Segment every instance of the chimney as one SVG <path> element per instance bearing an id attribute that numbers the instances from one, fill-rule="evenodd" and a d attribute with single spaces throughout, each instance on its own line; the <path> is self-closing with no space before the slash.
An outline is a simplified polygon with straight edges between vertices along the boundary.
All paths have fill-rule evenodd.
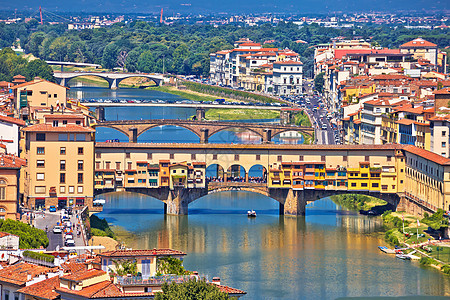
<path id="1" fill-rule="evenodd" d="M 31 274 L 27 274 L 27 281 L 31 281 L 32 277 Z"/>
<path id="2" fill-rule="evenodd" d="M 220 277 L 213 277 L 212 282 L 213 284 L 220 285 Z"/>

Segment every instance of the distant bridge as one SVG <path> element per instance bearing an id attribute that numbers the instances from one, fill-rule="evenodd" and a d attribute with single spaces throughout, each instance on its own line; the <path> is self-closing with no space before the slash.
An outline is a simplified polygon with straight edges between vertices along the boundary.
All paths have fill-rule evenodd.
<path id="1" fill-rule="evenodd" d="M 63 72 L 63 67 L 66 66 L 85 67 L 101 68 L 102 66 L 98 64 L 83 63 L 75 62 L 54 61 L 46 61 L 47 64 L 52 65 L 60 65 L 61 67 L 61 72 Z"/>
<path id="2" fill-rule="evenodd" d="M 128 78 L 135 77 L 142 77 L 151 79 L 156 85 L 160 85 L 161 81 L 163 81 L 163 75 L 153 74 L 131 73 L 100 72 L 55 72 L 54 75 L 55 78 L 60 85 L 66 86 L 71 79 L 83 76 L 94 76 L 105 79 L 108 83 L 110 89 L 117 89 L 121 81 Z"/>
<path id="3" fill-rule="evenodd" d="M 283 132 L 292 131 L 300 132 L 305 135 L 312 136 L 314 132 L 314 128 L 310 127 L 290 125 L 268 124 L 253 123 L 231 122 L 210 121 L 190 120 L 166 119 L 152 119 L 150 120 L 134 120 L 112 121 L 104 121 L 93 125 L 93 127 L 108 127 L 119 131 L 128 136 L 130 142 L 137 143 L 137 139 L 141 134 L 150 129 L 156 127 L 169 125 L 182 127 L 189 130 L 195 134 L 200 138 L 200 143 L 207 143 L 210 136 L 220 131 L 235 128 L 241 128 L 253 132 L 262 138 L 263 144 L 271 141 L 273 137 Z"/>

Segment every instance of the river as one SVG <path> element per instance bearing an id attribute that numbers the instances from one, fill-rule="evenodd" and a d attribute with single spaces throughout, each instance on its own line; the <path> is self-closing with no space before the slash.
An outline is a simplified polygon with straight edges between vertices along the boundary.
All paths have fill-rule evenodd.
<path id="1" fill-rule="evenodd" d="M 341 297 L 354 297 L 383 296 L 387 297 L 420 295 L 435 296 L 450 296 L 450 278 L 433 269 L 419 267 L 417 262 L 397 260 L 394 256 L 381 253 L 376 246 L 386 244 L 372 234 L 380 229 L 380 219 L 361 215 L 342 209 L 328 199 L 319 200 L 307 206 L 305 217 L 287 217 L 278 215 L 278 203 L 274 200 L 258 194 L 237 191 L 212 194 L 197 200 L 189 206 L 189 216 L 164 216 L 162 202 L 147 196 L 131 193 L 111 193 L 100 196 L 107 201 L 99 217 L 106 218 L 109 223 L 131 233 L 125 237 L 128 246 L 136 249 L 171 248 L 187 252 L 183 265 L 189 270 L 196 271 L 209 277 L 220 276 L 222 284 L 245 290 L 248 294 L 242 299 L 333 299 Z M 122 108 L 106 108 L 107 119 L 183 118 L 194 114 L 194 110 L 163 107 L 157 108 Z M 162 93 L 133 89 L 121 89 L 114 91 L 102 88 L 84 88 L 70 89 L 70 97 L 97 98 L 132 98 L 137 99 L 167 97 L 179 97 Z M 187 130 L 164 127 L 149 131 L 140 141 L 157 142 L 198 142 L 198 138 Z M 231 131 L 211 137 L 214 142 L 254 142 L 250 136 Z M 127 140 L 114 130 L 99 129 L 96 138 L 102 140 L 116 138 Z M 247 218 L 246 211 L 250 209 L 255 209 L 259 216 L 254 219 Z"/>

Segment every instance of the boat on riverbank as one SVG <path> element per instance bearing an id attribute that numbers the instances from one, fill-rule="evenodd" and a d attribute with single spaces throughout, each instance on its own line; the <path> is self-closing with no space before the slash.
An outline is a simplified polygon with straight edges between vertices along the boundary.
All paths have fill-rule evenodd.
<path id="1" fill-rule="evenodd" d="M 397 259 L 398 258 L 404 260 L 411 260 L 411 257 L 407 255 L 403 254 L 397 254 L 395 255 Z"/>
<path id="2" fill-rule="evenodd" d="M 385 246 L 378 246 L 379 250 L 385 253 L 390 254 L 394 254 L 396 253 L 394 249 L 390 249 Z"/>

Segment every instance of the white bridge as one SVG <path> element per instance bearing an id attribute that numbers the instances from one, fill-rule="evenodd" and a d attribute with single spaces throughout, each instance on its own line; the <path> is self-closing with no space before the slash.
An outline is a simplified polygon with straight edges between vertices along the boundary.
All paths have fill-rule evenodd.
<path id="1" fill-rule="evenodd" d="M 148 78 L 152 80 L 158 87 L 163 80 L 163 76 L 159 74 L 132 73 L 127 73 L 105 72 L 55 72 L 54 75 L 55 78 L 60 85 L 66 86 L 71 79 L 83 76 L 94 76 L 105 79 L 108 83 L 110 89 L 117 89 L 121 81 L 128 78 L 135 77 Z"/>

